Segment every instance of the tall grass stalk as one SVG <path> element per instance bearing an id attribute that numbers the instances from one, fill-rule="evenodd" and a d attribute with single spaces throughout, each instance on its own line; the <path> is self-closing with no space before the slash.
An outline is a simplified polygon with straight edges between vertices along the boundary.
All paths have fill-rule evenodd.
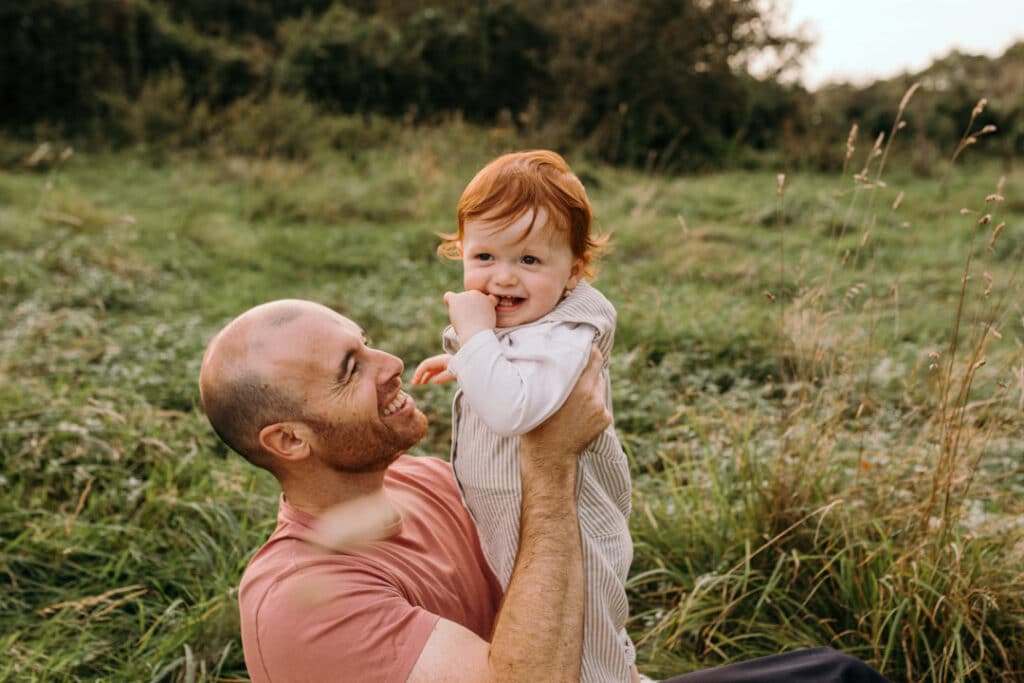
<path id="1" fill-rule="evenodd" d="M 786 340 L 778 366 L 786 369 L 776 431 L 763 431 L 769 415 L 752 416 L 729 431 L 723 461 L 722 444 L 707 437 L 678 459 L 663 454 L 662 473 L 671 484 L 659 498 L 640 497 L 636 538 L 646 568 L 632 579 L 638 623 L 644 625 L 640 648 L 668 674 L 682 663 L 691 667 L 801 645 L 829 644 L 869 659 L 895 681 L 1016 681 L 1024 676 L 1024 620 L 1011 615 L 1024 607 L 1023 525 L 1010 523 L 993 528 L 968 518 L 980 509 L 1014 509 L 1012 498 L 999 497 L 986 503 L 977 491 L 986 455 L 1020 412 L 1007 412 L 1009 382 L 996 381 L 1024 358 L 1020 348 L 1001 350 L 999 371 L 978 391 L 989 350 L 1020 291 L 1019 258 L 996 298 L 991 280 L 979 301 L 970 295 L 978 232 L 997 219 L 993 207 L 1002 200 L 1005 178 L 978 211 L 966 212 L 973 224 L 953 305 L 942 368 L 906 378 L 907 394 L 921 402 L 894 406 L 907 417 L 907 433 L 890 442 L 896 459 L 878 451 L 880 424 L 888 410 L 884 396 L 872 401 L 872 386 L 879 362 L 896 354 L 879 345 L 879 326 L 887 312 L 869 294 L 880 285 L 872 233 L 880 227 L 875 209 L 896 134 L 905 127 L 903 112 L 918 87 L 915 83 L 904 95 L 889 135 L 877 137 L 859 174 L 839 229 L 831 229 L 834 257 L 819 282 L 794 293 L 789 310 L 779 317 L 779 337 Z M 860 193 L 871 192 L 862 215 L 861 240 L 852 250 L 842 246 Z M 897 265 L 891 286 L 892 343 L 899 341 L 899 281 L 910 258 Z M 786 240 L 779 222 L 780 295 L 785 285 Z M 858 311 L 859 329 L 850 325 L 851 306 L 867 293 Z M 855 150 L 855 127 L 847 141 L 847 163 Z M 843 270 L 855 278 L 853 285 L 837 281 Z M 908 195 L 901 191 L 891 205 L 894 212 Z M 708 418 L 691 413 L 695 430 Z M 673 547 L 686 547 L 685 560 L 669 551 Z M 776 213 L 782 216 L 782 185 L 780 181 Z M 969 145 L 966 133 L 951 161 Z M 961 326 L 969 318 L 973 324 L 966 339 Z M 986 483 L 984 497 L 999 492 Z"/>

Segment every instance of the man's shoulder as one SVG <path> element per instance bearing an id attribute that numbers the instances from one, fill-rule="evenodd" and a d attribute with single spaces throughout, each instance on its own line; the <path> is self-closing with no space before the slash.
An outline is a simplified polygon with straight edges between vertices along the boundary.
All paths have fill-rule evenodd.
<path id="1" fill-rule="evenodd" d="M 432 456 L 415 456 L 407 454 L 403 454 L 390 465 L 385 476 L 385 481 L 389 483 L 405 482 L 415 486 L 423 485 L 428 488 L 439 485 L 449 484 L 454 486 L 454 478 L 450 463 Z"/>
<path id="2" fill-rule="evenodd" d="M 409 454 L 401 454 L 390 466 L 388 472 L 390 474 L 397 471 L 412 471 L 423 470 L 439 474 L 450 473 L 451 468 L 449 463 L 439 458 L 432 456 L 417 456 Z"/>
<path id="3" fill-rule="evenodd" d="M 253 681 L 306 680 L 328 680 L 343 669 L 390 671 L 394 667 L 396 676 L 406 675 L 437 617 L 410 604 L 401 581 L 381 557 L 326 552 L 298 538 L 275 539 L 271 538 L 246 568 L 239 588 L 240 628 L 245 659 Z M 412 652 L 399 652 L 401 662 L 382 661 L 383 653 L 396 651 L 395 643 L 409 641 Z M 392 680 L 392 674 L 383 672 L 381 680 Z"/>

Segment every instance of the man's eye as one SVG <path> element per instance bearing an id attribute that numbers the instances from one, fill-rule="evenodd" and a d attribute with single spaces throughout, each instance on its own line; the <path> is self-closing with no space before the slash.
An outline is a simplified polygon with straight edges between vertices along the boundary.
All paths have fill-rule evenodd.
<path id="1" fill-rule="evenodd" d="M 536 256 L 527 255 L 522 257 L 522 262 L 526 265 L 533 265 L 538 264 L 541 262 Z"/>

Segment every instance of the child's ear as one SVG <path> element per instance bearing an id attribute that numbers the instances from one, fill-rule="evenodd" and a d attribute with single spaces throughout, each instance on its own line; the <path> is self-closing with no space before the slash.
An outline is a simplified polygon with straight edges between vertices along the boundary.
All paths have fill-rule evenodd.
<path id="1" fill-rule="evenodd" d="M 565 286 L 566 291 L 570 291 L 576 287 L 580 280 L 585 266 L 583 259 L 579 258 L 575 259 L 570 271 L 570 274 Z"/>

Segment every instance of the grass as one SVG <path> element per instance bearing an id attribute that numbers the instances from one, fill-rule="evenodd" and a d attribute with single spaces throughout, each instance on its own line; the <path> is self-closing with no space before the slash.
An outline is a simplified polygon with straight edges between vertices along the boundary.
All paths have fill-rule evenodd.
<path id="1" fill-rule="evenodd" d="M 790 173 L 781 188 L 774 172 L 734 172 L 695 177 L 665 177 L 575 162 L 614 245 L 596 281 L 620 312 L 613 376 L 617 426 L 633 462 L 635 559 L 629 588 L 642 671 L 665 675 L 796 647 L 827 644 L 863 657 L 897 681 L 1024 681 L 1024 468 L 1024 317 L 1021 276 L 1024 180 L 965 152 L 941 183 L 913 178 L 904 167 L 898 134 L 891 153 L 858 140 L 842 177 Z M 0 680 L 246 681 L 238 634 L 235 587 L 248 558 L 273 528 L 276 484 L 225 451 L 197 411 L 195 380 L 204 343 L 230 316 L 270 298 L 301 297 L 325 302 L 360 322 L 377 344 L 413 365 L 436 350 L 445 316 L 440 294 L 460 284 L 459 266 L 434 257 L 438 231 L 449 230 L 461 186 L 492 156 L 523 144 L 506 131 L 477 130 L 455 122 L 439 129 L 403 131 L 387 142 L 353 154 L 322 152 L 303 162 L 193 154 L 61 154 L 57 144 L 32 168 L 13 163 L 0 173 L 0 478 L 7 492 L 0 505 Z M 447 455 L 451 387 L 426 387 L 416 395 L 432 420 L 420 454 Z"/>

